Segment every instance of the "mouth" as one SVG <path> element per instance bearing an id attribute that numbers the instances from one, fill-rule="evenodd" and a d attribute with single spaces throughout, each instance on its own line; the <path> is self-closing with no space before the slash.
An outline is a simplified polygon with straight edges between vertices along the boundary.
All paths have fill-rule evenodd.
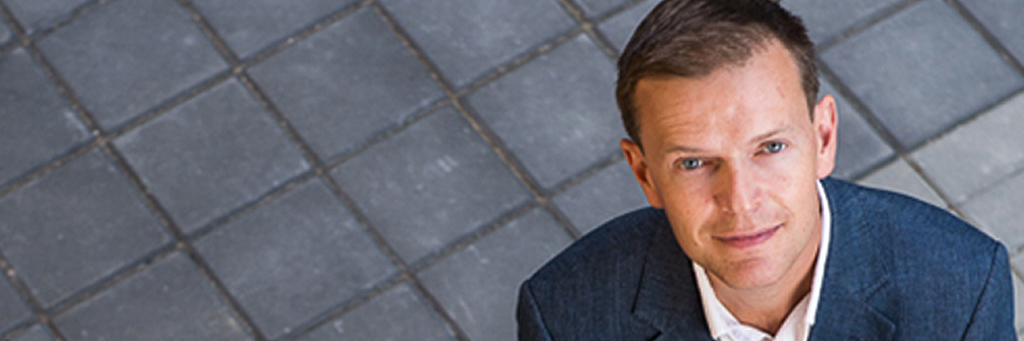
<path id="1" fill-rule="evenodd" d="M 777 226 L 757 232 L 749 234 L 733 236 L 715 236 L 714 239 L 727 245 L 728 246 L 741 249 L 747 248 L 759 245 L 770 239 L 782 226 L 782 224 L 777 225 Z"/>

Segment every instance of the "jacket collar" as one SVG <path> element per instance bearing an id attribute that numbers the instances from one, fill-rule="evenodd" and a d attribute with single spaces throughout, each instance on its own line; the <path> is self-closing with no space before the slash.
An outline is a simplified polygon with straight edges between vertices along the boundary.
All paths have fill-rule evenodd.
<path id="1" fill-rule="evenodd" d="M 833 179 L 822 180 L 831 205 L 832 213 L 832 234 L 817 318 L 809 340 L 861 339 L 866 340 L 891 340 L 895 333 L 895 324 L 876 309 L 871 303 L 883 300 L 892 284 L 886 260 L 890 258 L 890 249 L 884 247 L 876 240 L 878 233 L 872 229 L 878 227 L 868 223 L 873 217 L 866 216 L 859 206 L 873 203 L 859 202 L 854 185 Z M 706 340 L 711 340 L 690 261 L 678 245 L 663 214 L 653 223 L 657 224 L 641 274 L 641 280 L 633 307 L 633 315 L 657 328 L 663 334 L 655 340 L 693 340 L 694 335 L 707 335 Z"/>

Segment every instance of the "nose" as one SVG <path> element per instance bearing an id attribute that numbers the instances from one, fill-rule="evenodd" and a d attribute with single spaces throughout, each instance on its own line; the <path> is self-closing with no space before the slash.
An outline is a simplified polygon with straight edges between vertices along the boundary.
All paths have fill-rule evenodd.
<path id="1" fill-rule="evenodd" d="M 751 212 L 757 210 L 761 204 L 762 192 L 760 184 L 753 169 L 741 163 L 737 163 L 728 165 L 719 169 L 717 173 L 715 196 L 715 200 L 720 209 L 726 212 L 738 214 Z"/>

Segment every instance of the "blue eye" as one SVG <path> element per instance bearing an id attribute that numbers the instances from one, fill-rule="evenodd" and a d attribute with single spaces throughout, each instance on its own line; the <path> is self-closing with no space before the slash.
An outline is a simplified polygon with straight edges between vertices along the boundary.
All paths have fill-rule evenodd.
<path id="1" fill-rule="evenodd" d="M 766 144 L 764 148 L 764 150 L 770 153 L 777 153 L 785 149 L 786 145 L 785 143 L 781 142 L 771 142 L 767 144 Z"/>
<path id="2" fill-rule="evenodd" d="M 698 159 L 692 158 L 688 158 L 690 159 L 684 159 L 680 164 L 684 169 L 689 170 L 693 170 L 698 168 L 702 166 L 703 165 L 703 161 Z"/>

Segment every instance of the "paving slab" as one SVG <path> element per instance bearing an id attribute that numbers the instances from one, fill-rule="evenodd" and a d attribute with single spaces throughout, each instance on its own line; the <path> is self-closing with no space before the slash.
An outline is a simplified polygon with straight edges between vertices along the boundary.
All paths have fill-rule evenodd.
<path id="1" fill-rule="evenodd" d="M 586 234 L 606 221 L 619 215 L 649 205 L 640 186 L 628 165 L 625 161 L 621 161 L 604 169 L 577 185 L 554 197 L 553 201 L 556 205 L 582 234 Z"/>
<path id="2" fill-rule="evenodd" d="M 620 52 L 624 49 L 636 28 L 639 24 L 646 16 L 660 1 L 658 0 L 645 0 L 599 24 L 598 29 L 610 42 Z"/>
<path id="3" fill-rule="evenodd" d="M 324 325 L 301 339 L 303 341 L 327 341 L 396 340 L 456 340 L 454 333 L 446 326 L 436 312 L 427 305 L 411 288 L 408 284 L 402 283 L 338 319 Z"/>
<path id="4" fill-rule="evenodd" d="M 832 94 L 836 101 L 838 122 L 836 166 L 832 176 L 847 180 L 852 180 L 877 167 L 886 160 L 892 158 L 895 153 L 889 145 L 883 140 L 875 129 L 866 121 L 862 115 L 848 100 L 836 90 L 832 83 L 822 77 L 819 81 L 820 86 L 819 93 L 822 97 L 826 94 Z"/>
<path id="5" fill-rule="evenodd" d="M 1021 147 L 1024 143 L 1024 93 L 1021 93 L 965 125 L 957 128 L 941 138 L 923 147 L 911 156 L 935 182 L 940 189 L 956 204 L 962 203 L 974 194 L 988 187 L 1020 169 L 1024 168 L 1024 151 Z"/>
<path id="6" fill-rule="evenodd" d="M 269 339 L 275 339 L 317 316 L 363 292 L 396 272 L 386 255 L 381 252 L 340 200 L 320 180 L 312 180 L 267 203 L 220 228 L 193 244 L 225 286 Z"/>
<path id="7" fill-rule="evenodd" d="M 4 46 L 9 42 L 14 41 L 15 36 L 13 31 L 8 22 L 4 18 L 0 17 L 0 46 Z"/>
<path id="8" fill-rule="evenodd" d="M 1024 61 L 1024 41 L 1021 37 L 1020 32 L 1024 32 L 1024 21 L 1019 20 L 1024 16 L 1024 8 L 1018 0 L 962 0 L 961 2 L 1009 51 L 1019 62 Z"/>
<path id="9" fill-rule="evenodd" d="M 948 206 L 927 182 L 900 157 L 862 179 L 859 183 L 867 186 L 874 187 L 905 194 L 941 208 L 947 208 Z"/>
<path id="10" fill-rule="evenodd" d="M 990 189 L 975 196 L 962 205 L 962 209 L 967 217 L 981 229 L 1000 241 L 1011 250 L 1016 250 L 1024 246 L 1024 233 L 1021 233 L 1021 221 L 1024 221 L 1024 212 L 1019 204 L 1024 201 L 1024 172 L 1018 174 L 997 184 Z"/>
<path id="11" fill-rule="evenodd" d="M 232 79 L 124 135 L 113 142 L 146 186 L 163 205 L 185 233 L 190 233 L 214 219 L 256 199 L 290 179 L 311 168 L 309 164 L 273 119 L 238 82 Z"/>
<path id="12" fill-rule="evenodd" d="M 111 130 L 129 121 L 148 110 L 226 69 L 228 65 L 220 56 L 186 11 L 174 1 L 158 0 L 124 0 L 114 2 L 96 9 L 40 40 L 36 43 L 86 108 L 104 129 Z"/>
<path id="13" fill-rule="evenodd" d="M 1018 275 L 1013 275 L 1013 287 L 1015 300 L 1015 326 L 1018 331 L 1024 331 L 1024 281 Z"/>
<path id="14" fill-rule="evenodd" d="M 70 16 L 74 10 L 90 2 L 89 0 L 47 0 L 43 1 L 37 0 L 2 0 L 29 34 L 35 33 L 40 30 L 47 28 Z"/>
<path id="15" fill-rule="evenodd" d="M 220 300 L 214 288 L 185 254 L 175 253 L 117 284 L 109 289 L 53 319 L 58 328 L 68 341 L 103 340 L 251 340 L 226 304 Z"/>
<path id="16" fill-rule="evenodd" d="M 418 274 L 419 278 L 471 340 L 513 341 L 516 335 L 515 312 L 519 284 L 546 261 L 570 243 L 571 239 L 545 210 L 536 209 Z"/>
<path id="17" fill-rule="evenodd" d="M 802 19 L 810 37 L 816 44 L 835 38 L 845 31 L 867 21 L 871 18 L 882 14 L 904 1 L 900 0 L 787 0 L 780 3 L 787 9 Z"/>
<path id="18" fill-rule="evenodd" d="M 242 2 L 227 0 L 192 0 L 194 4 L 236 55 L 243 59 L 247 59 L 275 42 L 281 41 L 326 17 L 356 2 L 356 0 L 313 0 L 293 2 L 285 2 L 273 0 L 251 0 Z"/>
<path id="19" fill-rule="evenodd" d="M 33 313 L 23 300 L 21 296 L 7 278 L 0 278 L 0 335 L 5 334 L 8 330 L 21 324 L 33 317 Z"/>
<path id="20" fill-rule="evenodd" d="M 1011 266 L 1016 270 L 1018 274 L 1024 275 L 1024 252 L 1014 252 L 1017 251 L 1024 251 L 1024 250 L 1015 250 L 1011 248 L 1008 250 L 1011 258 Z M 1024 277 L 1020 278 L 1024 279 Z"/>
<path id="21" fill-rule="evenodd" d="M 587 17 L 593 18 L 608 14 L 610 12 L 628 4 L 631 0 L 575 0 L 575 2 Z"/>
<path id="22" fill-rule="evenodd" d="M 40 325 L 37 324 L 30 328 L 26 331 L 11 339 L 11 341 L 51 341 L 55 340 L 48 330 Z"/>
<path id="23" fill-rule="evenodd" d="M 0 248 L 34 295 L 45 307 L 49 307 L 88 286 L 94 284 L 172 240 L 140 195 L 109 159 L 100 150 L 93 150 L 0 199 Z"/>
<path id="24" fill-rule="evenodd" d="M 852 91 L 893 134 L 902 146 L 909 150 L 1024 87 L 1024 79 L 1013 70 L 953 8 L 940 0 L 928 0 L 917 3 L 823 53 L 822 58 Z"/>
<path id="25" fill-rule="evenodd" d="M 353 14 L 250 69 L 251 76 L 320 157 L 327 159 L 349 150 L 384 130 L 405 120 L 431 103 L 445 96 L 441 87 L 376 13 L 367 8 Z"/>
<path id="26" fill-rule="evenodd" d="M 448 107 L 423 119 L 400 133 L 343 163 L 331 173 L 343 190 L 348 193 L 401 257 L 410 263 L 449 244 L 457 239 L 530 200 L 529 193 L 477 132 L 452 108 Z"/>
<path id="27" fill-rule="evenodd" d="M 576 26 L 575 20 L 554 0 L 524 0 L 516 1 L 494 0 L 382 0 L 381 4 L 392 14 L 397 22 L 411 37 L 427 56 L 453 84 L 457 88 L 461 88 L 506 63 L 537 48 L 558 36 L 567 33 Z"/>
<path id="28" fill-rule="evenodd" d="M 614 98 L 615 71 L 613 62 L 584 34 L 575 38 L 467 96 L 467 102 L 516 156 L 542 187 L 548 189 L 619 151 L 618 139 L 625 137 Z"/>
<path id="29" fill-rule="evenodd" d="M 0 147 L 0 161 L 0 186 L 17 178 L 30 170 L 35 169 L 67 152 L 72 148 L 90 139 L 91 135 L 86 127 L 77 117 L 70 105 L 43 71 L 25 50 L 20 48 L 0 58 L 0 123 Z"/>

